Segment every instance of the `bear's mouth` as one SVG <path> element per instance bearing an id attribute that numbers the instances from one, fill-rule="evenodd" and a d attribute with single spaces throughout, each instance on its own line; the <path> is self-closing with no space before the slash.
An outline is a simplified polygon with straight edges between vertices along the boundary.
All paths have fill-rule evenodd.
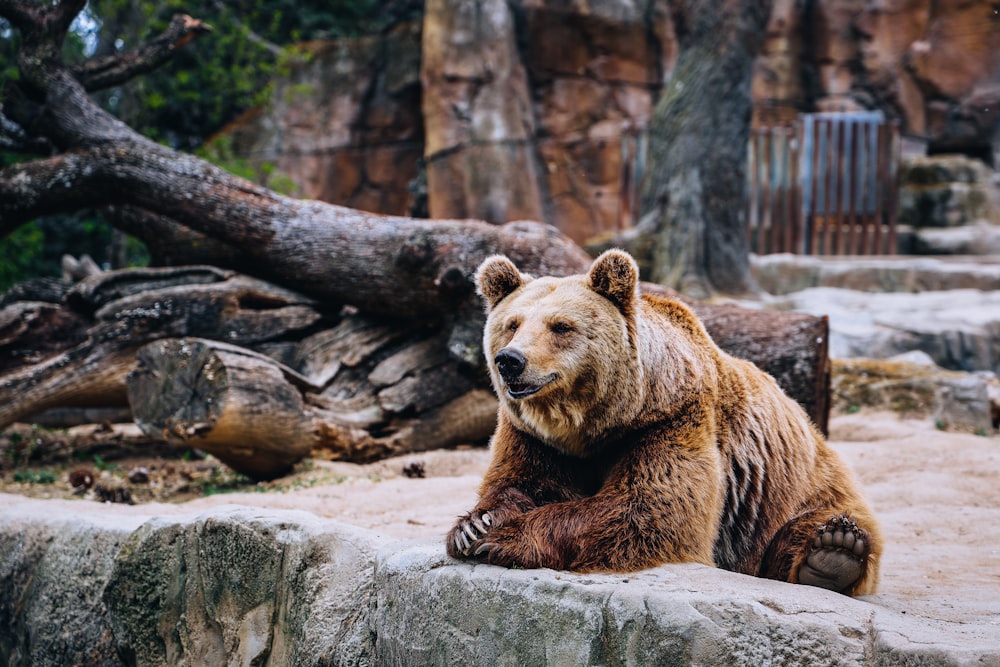
<path id="1" fill-rule="evenodd" d="M 507 382 L 507 395 L 514 399 L 523 399 L 535 394 L 549 384 L 554 381 L 556 376 L 554 374 L 543 378 L 539 383 L 519 382 Z"/>

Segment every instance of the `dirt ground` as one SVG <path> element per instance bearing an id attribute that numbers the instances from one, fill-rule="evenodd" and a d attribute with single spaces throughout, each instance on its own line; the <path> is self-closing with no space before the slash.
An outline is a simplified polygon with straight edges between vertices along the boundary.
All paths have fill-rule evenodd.
<path id="1" fill-rule="evenodd" d="M 1000 646 L 1000 435 L 984 436 L 938 431 L 929 420 L 902 420 L 893 414 L 861 412 L 832 418 L 830 443 L 854 469 L 881 521 L 886 540 L 880 593 L 870 601 L 896 610 L 959 623 L 973 622 L 994 627 Z M 128 485 L 135 500 L 159 498 L 150 502 L 128 505 L 95 502 L 94 489 L 75 496 L 67 481 L 69 470 L 55 473 L 56 481 L 24 479 L 15 482 L 7 471 L 0 485 L 0 508 L 13 499 L 1 492 L 61 499 L 73 498 L 125 514 L 164 515 L 197 512 L 225 504 L 304 510 L 402 539 L 443 538 L 456 516 L 468 510 L 475 501 L 477 487 L 490 455 L 482 448 L 428 452 L 364 465 L 309 460 L 292 474 L 264 485 L 233 477 L 213 461 L 122 460 L 97 475 L 124 477 L 137 467 L 147 468 L 149 481 Z M 424 478 L 403 474 L 421 466 Z"/>

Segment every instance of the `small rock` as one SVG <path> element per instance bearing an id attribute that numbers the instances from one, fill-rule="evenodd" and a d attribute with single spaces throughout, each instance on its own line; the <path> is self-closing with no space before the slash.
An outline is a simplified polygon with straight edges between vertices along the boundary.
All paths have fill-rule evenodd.
<path id="1" fill-rule="evenodd" d="M 424 462 L 419 461 L 410 461 L 403 467 L 402 471 L 405 476 L 409 478 L 424 478 L 426 474 Z"/>
<path id="2" fill-rule="evenodd" d="M 84 466 L 79 466 L 70 471 L 69 476 L 69 482 L 75 491 L 81 492 L 89 489 L 94 485 L 95 479 L 94 471 L 88 467 Z"/>
<path id="3" fill-rule="evenodd" d="M 138 466 L 130 470 L 128 474 L 128 481 L 134 484 L 145 484 L 149 482 L 150 477 L 149 470 L 143 466 Z"/>
<path id="4" fill-rule="evenodd" d="M 94 493 L 97 500 L 104 502 L 132 504 L 132 499 L 131 492 L 127 485 L 121 480 L 111 476 L 103 476 L 97 482 L 94 487 Z"/>

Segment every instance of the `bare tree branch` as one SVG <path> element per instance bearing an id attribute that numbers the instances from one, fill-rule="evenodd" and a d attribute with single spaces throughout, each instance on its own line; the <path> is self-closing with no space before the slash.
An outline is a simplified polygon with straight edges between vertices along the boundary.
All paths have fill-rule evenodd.
<path id="1" fill-rule="evenodd" d="M 90 59 L 78 67 L 73 69 L 73 73 L 87 91 L 95 91 L 118 85 L 138 76 L 154 70 L 171 58 L 175 52 L 199 35 L 211 31 L 211 27 L 203 22 L 188 15 L 176 14 L 167 29 L 151 41 L 125 53 Z"/>

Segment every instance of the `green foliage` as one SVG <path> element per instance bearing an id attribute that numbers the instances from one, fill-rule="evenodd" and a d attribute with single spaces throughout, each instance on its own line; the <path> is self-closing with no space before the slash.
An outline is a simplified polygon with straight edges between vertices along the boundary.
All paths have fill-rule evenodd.
<path id="1" fill-rule="evenodd" d="M 46 217 L 21 226 L 10 235 L 0 240 L 0 293 L 16 283 L 32 277 L 45 276 L 55 277 L 61 275 L 61 259 L 64 254 L 70 254 L 78 257 L 88 253 L 99 265 L 107 265 L 111 263 L 110 249 L 113 231 L 109 224 L 91 210 L 71 214 Z M 126 265 L 131 266 L 143 266 L 149 264 L 149 254 L 144 244 L 137 239 L 129 237 L 126 241 Z"/>
<path id="2" fill-rule="evenodd" d="M 220 135 L 196 150 L 195 154 L 205 160 L 209 161 L 233 174 L 260 184 L 278 193 L 293 196 L 297 194 L 298 188 L 292 179 L 280 172 L 275 164 L 268 162 L 254 162 L 244 157 L 238 156 L 233 149 L 232 137 L 228 135 Z"/>
<path id="3" fill-rule="evenodd" d="M 49 468 L 37 470 L 21 470 L 13 472 L 13 481 L 21 483 L 40 484 L 45 485 L 54 483 L 58 480 L 58 476 Z"/>
<path id="4" fill-rule="evenodd" d="M 219 2 L 203 0 L 199 3 L 177 0 L 154 2 L 147 0 L 92 0 L 88 10 L 102 24 L 97 36 L 97 54 L 125 51 L 165 30 L 173 14 L 187 13 L 209 24 L 213 30 L 178 50 L 166 65 L 102 96 L 103 104 L 139 132 L 176 148 L 191 151 L 244 111 L 264 102 L 270 94 L 269 80 L 300 55 L 294 45 L 298 41 L 363 34 L 378 29 L 381 19 L 378 0 L 346 0 L 294 2 L 290 0 Z"/>
<path id="5" fill-rule="evenodd" d="M 53 274 L 50 267 L 46 266 L 42 258 L 44 254 L 44 234 L 34 222 L 21 227 L 12 234 L 0 242 L 0 293 L 16 283 L 29 277 Z"/>
<path id="6" fill-rule="evenodd" d="M 112 471 L 117 468 L 117 464 L 113 463 L 106 462 L 100 455 L 96 454 L 93 456 L 93 460 L 95 468 L 100 471 Z"/>
<path id="7" fill-rule="evenodd" d="M 394 18 L 413 18 L 423 4 L 413 0 L 280 0 L 219 2 L 215 0 L 165 0 L 91 0 L 68 33 L 63 50 L 64 61 L 74 65 L 89 57 L 127 52 L 162 32 L 175 14 L 188 14 L 209 24 L 213 30 L 182 47 L 161 68 L 115 88 L 93 94 L 96 101 L 142 134 L 177 149 L 191 151 L 206 145 L 206 140 L 247 110 L 264 102 L 270 96 L 270 79 L 304 56 L 294 45 L 300 41 L 367 34 L 383 29 Z M 93 212 L 86 211 L 71 215 L 55 216 L 30 223 L 0 241 L 0 292 L 27 277 L 59 275 L 62 254 L 89 254 L 100 264 L 110 263 L 111 227 Z M 225 142 L 204 148 L 199 155 L 229 170 L 285 194 L 295 194 L 292 181 L 278 173 L 274 165 L 251 167 L 249 161 L 237 159 Z M 19 78 L 15 60 L 21 36 L 7 22 L 0 18 L 0 87 Z M 149 254 L 141 242 L 130 238 L 127 243 L 127 265 L 148 265 Z M 29 158 L 0 151 L 0 168 Z"/>

